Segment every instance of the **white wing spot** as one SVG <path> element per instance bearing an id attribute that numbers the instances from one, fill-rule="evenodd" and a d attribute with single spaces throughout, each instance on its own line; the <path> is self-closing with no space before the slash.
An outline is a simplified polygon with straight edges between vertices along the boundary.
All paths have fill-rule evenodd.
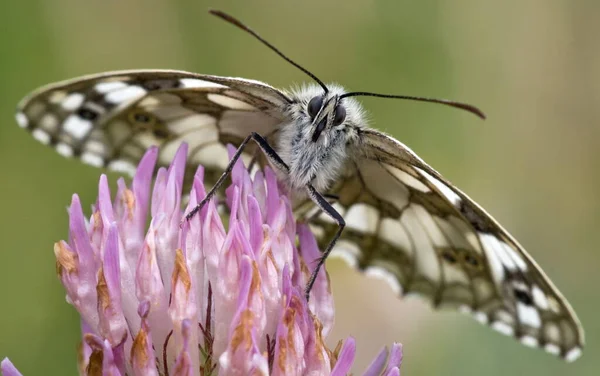
<path id="1" fill-rule="evenodd" d="M 497 310 L 495 314 L 497 318 L 498 318 L 502 321 L 506 322 L 506 323 L 510 324 L 514 322 L 513 316 L 511 314 L 504 310 Z"/>
<path id="2" fill-rule="evenodd" d="M 393 245 L 402 249 L 411 255 L 413 254 L 412 244 L 411 244 L 409 236 L 404 228 L 401 223 L 397 220 L 389 218 L 384 218 L 381 222 L 379 232 L 379 236 L 384 240 L 388 242 Z"/>
<path id="3" fill-rule="evenodd" d="M 433 283 L 438 284 L 442 275 L 440 271 L 440 266 L 437 253 L 418 216 L 414 208 L 417 204 L 411 204 L 404 212 L 401 217 L 401 222 L 411 236 L 415 249 L 419 251 L 414 253 L 417 274 L 426 278 Z"/>
<path id="4" fill-rule="evenodd" d="M 352 242 L 345 240 L 339 240 L 334 248 L 331 252 L 329 257 L 338 258 L 343 260 L 352 268 L 356 268 L 358 263 L 357 260 L 361 252 L 360 248 Z"/>
<path id="5" fill-rule="evenodd" d="M 314 236 L 318 238 L 324 236 L 324 230 L 321 226 L 317 226 L 311 223 L 309 223 L 309 227 Z M 339 240 L 337 244 L 336 243 L 336 248 L 333 249 L 329 257 L 332 257 L 333 253 L 334 253 L 339 243 Z M 343 258 L 340 254 L 337 258 Z M 352 266 L 356 264 L 355 262 L 353 265 L 348 265 Z M 223 207 L 220 204 L 219 207 Z M 337 257 L 335 256 L 333 256 L 333 257 Z"/>
<path id="6" fill-rule="evenodd" d="M 410 187 L 419 191 L 427 193 L 431 191 L 429 187 L 428 187 L 416 178 L 402 170 L 395 167 L 389 165 L 385 165 L 385 168 L 394 176 L 404 184 Z"/>
<path id="7" fill-rule="evenodd" d="M 531 347 L 538 347 L 539 345 L 538 339 L 534 337 L 527 335 L 524 336 L 520 338 L 520 342 L 526 346 Z"/>
<path id="8" fill-rule="evenodd" d="M 131 175 L 134 175 L 136 170 L 136 166 L 130 162 L 125 160 L 114 160 L 109 163 L 108 168 L 114 171 L 121 172 Z"/>
<path id="9" fill-rule="evenodd" d="M 517 315 L 521 323 L 525 324 L 537 329 L 541 327 L 541 319 L 538 312 L 534 307 L 526 305 L 522 303 L 517 303 L 516 307 L 517 309 Z"/>
<path id="10" fill-rule="evenodd" d="M 48 113 L 44 115 L 43 115 L 39 122 L 39 127 L 49 132 L 56 132 L 58 127 L 58 121 L 57 117 L 52 114 Z"/>
<path id="11" fill-rule="evenodd" d="M 549 306 L 548 300 L 544 292 L 536 285 L 534 285 L 532 289 L 532 294 L 534 303 L 540 308 L 544 310 L 548 310 Z"/>
<path id="12" fill-rule="evenodd" d="M 167 123 L 168 129 L 172 132 L 179 135 L 200 128 L 205 128 L 206 132 L 212 132 L 213 136 L 207 139 L 201 141 L 209 141 L 218 140 L 218 130 L 215 124 L 215 118 L 209 115 L 205 114 L 191 114 L 178 119 L 174 120 Z"/>
<path id="13" fill-rule="evenodd" d="M 106 154 L 106 145 L 101 142 L 93 140 L 90 140 L 85 143 L 84 148 L 85 150 L 94 154 L 102 155 Z"/>
<path id="14" fill-rule="evenodd" d="M 44 131 L 38 128 L 33 130 L 32 135 L 35 139 L 42 143 L 42 144 L 47 145 L 50 143 L 50 135 Z"/>
<path id="15" fill-rule="evenodd" d="M 61 102 L 61 106 L 64 110 L 69 111 L 73 111 L 77 109 L 83 104 L 85 97 L 82 93 L 71 93 Z"/>
<path id="16" fill-rule="evenodd" d="M 70 135 L 79 140 L 85 137 L 91 129 L 93 125 L 91 121 L 83 119 L 76 115 L 71 115 L 63 122 L 63 130 Z"/>
<path id="17" fill-rule="evenodd" d="M 501 333 L 509 336 L 513 336 L 514 334 L 514 328 L 508 324 L 502 321 L 496 321 L 491 324 L 492 329 L 493 329 Z"/>
<path id="18" fill-rule="evenodd" d="M 561 330 L 557 324 L 552 322 L 547 322 L 544 328 L 544 338 L 549 342 L 560 342 L 561 340 Z"/>
<path id="19" fill-rule="evenodd" d="M 471 250 L 472 248 L 469 242 L 466 240 L 465 235 L 460 229 L 455 226 L 447 219 L 442 218 L 436 215 L 432 215 L 433 218 L 437 226 L 440 230 L 445 236 L 454 248 L 465 248 Z"/>
<path id="20" fill-rule="evenodd" d="M 576 347 L 572 349 L 565 355 L 565 359 L 567 362 L 571 362 L 575 360 L 581 356 L 582 352 L 581 348 L 577 347 Z"/>
<path id="21" fill-rule="evenodd" d="M 472 316 L 476 319 L 475 320 L 482 324 L 487 324 L 488 322 L 488 315 L 483 312 L 479 311 L 475 311 Z"/>
<path id="22" fill-rule="evenodd" d="M 174 94 L 163 92 L 152 92 L 152 93 L 140 101 L 138 105 L 145 108 L 149 111 L 151 111 L 161 118 L 164 116 L 160 113 L 154 112 L 163 108 L 170 110 L 174 106 L 180 109 L 184 109 L 188 113 L 196 113 L 188 109 L 185 109 L 181 106 L 182 98 Z"/>
<path id="23" fill-rule="evenodd" d="M 316 205 L 313 205 L 306 213 L 305 218 L 310 218 L 320 213 L 321 209 Z"/>
<path id="24" fill-rule="evenodd" d="M 561 349 L 560 351 L 560 347 L 555 344 L 549 343 L 544 346 L 544 350 L 549 353 L 553 355 L 560 355 Z"/>
<path id="25" fill-rule="evenodd" d="M 559 302 L 553 297 L 551 296 L 547 296 L 548 301 L 550 310 L 556 313 L 561 313 L 561 310 Z"/>
<path id="26" fill-rule="evenodd" d="M 380 279 L 386 282 L 391 288 L 395 294 L 400 295 L 402 292 L 402 288 L 397 279 L 395 275 L 380 267 L 374 267 L 372 266 L 365 269 L 364 273 L 369 277 Z"/>
<path id="27" fill-rule="evenodd" d="M 104 160 L 101 156 L 88 152 L 83 152 L 85 153 L 82 153 L 80 159 L 81 157 L 82 162 L 91 165 L 95 167 L 102 167 L 104 164 Z"/>
<path id="28" fill-rule="evenodd" d="M 61 155 L 68 158 L 73 156 L 73 150 L 71 146 L 67 144 L 60 142 L 62 143 L 58 143 L 55 147 L 57 152 Z"/>
<path id="29" fill-rule="evenodd" d="M 249 105 L 248 103 L 233 98 L 218 94 L 209 93 L 207 96 L 209 100 L 213 102 L 226 108 L 238 110 L 257 110 L 254 106 Z"/>
<path id="30" fill-rule="evenodd" d="M 227 150 L 225 146 L 220 143 L 215 143 L 203 147 L 198 150 L 193 156 L 193 161 L 196 163 L 202 164 L 206 167 L 214 167 L 223 169 L 227 166 L 229 159 Z"/>
<path id="31" fill-rule="evenodd" d="M 527 265 L 525 261 L 522 256 L 517 253 L 514 248 L 504 242 L 500 242 L 509 258 L 511 258 L 520 270 L 525 271 L 527 270 Z"/>
<path id="32" fill-rule="evenodd" d="M 379 214 L 377 210 L 373 207 L 369 205 L 362 203 L 358 203 L 350 207 L 345 217 L 346 224 L 350 228 L 370 234 L 374 234 L 376 230 L 377 226 L 377 221 Z"/>
<path id="33" fill-rule="evenodd" d="M 52 91 L 48 96 L 48 102 L 52 104 L 60 104 L 67 95 L 67 92 L 63 90 Z"/>
<path id="34" fill-rule="evenodd" d="M 423 206 L 415 204 L 411 206 L 414 212 L 419 219 L 426 232 L 429 236 L 434 245 L 440 247 L 448 247 L 449 245 L 445 237 L 442 233 L 438 226 L 434 221 L 431 215 Z"/>
<path id="35" fill-rule="evenodd" d="M 116 90 L 111 91 L 105 95 L 105 99 L 106 101 L 117 104 L 137 99 L 145 95 L 147 91 L 141 87 L 133 85 L 134 86 L 127 86 L 123 88 Z"/>
<path id="36" fill-rule="evenodd" d="M 17 122 L 20 128 L 27 128 L 29 124 L 28 118 L 21 112 L 18 112 L 15 116 Z"/>
<path id="37" fill-rule="evenodd" d="M 208 81 L 201 80 L 199 79 L 185 78 L 179 80 L 182 87 L 187 88 L 226 88 L 226 86 L 216 83 Z"/>
<path id="38" fill-rule="evenodd" d="M 466 232 L 468 233 L 464 233 L 465 238 L 468 242 L 469 246 L 480 253 L 482 252 L 481 247 L 476 234 L 472 232 Z"/>
<path id="39" fill-rule="evenodd" d="M 503 259 L 504 254 L 502 250 L 500 250 L 500 253 L 496 251 L 496 245 L 498 241 L 495 236 L 483 233 L 479 233 L 479 238 L 485 251 L 487 257 L 491 268 L 492 276 L 496 283 L 500 284 L 504 282 L 505 267 L 509 269 L 512 264 L 506 266 Z"/>
<path id="40" fill-rule="evenodd" d="M 127 86 L 128 86 L 125 82 L 117 81 L 114 81 L 110 82 L 101 82 L 95 85 L 94 87 L 95 91 L 101 94 L 105 94 L 114 90 L 122 89 L 123 88 Z"/>
<path id="41" fill-rule="evenodd" d="M 435 178 L 425 171 L 419 168 L 414 168 L 424 177 L 440 191 L 442 195 L 446 197 L 454 206 L 458 207 L 462 199 L 450 188 L 447 185 Z"/>
<path id="42" fill-rule="evenodd" d="M 473 313 L 472 309 L 470 306 L 463 304 L 458 307 L 458 311 L 463 314 L 469 314 L 469 315 Z"/>

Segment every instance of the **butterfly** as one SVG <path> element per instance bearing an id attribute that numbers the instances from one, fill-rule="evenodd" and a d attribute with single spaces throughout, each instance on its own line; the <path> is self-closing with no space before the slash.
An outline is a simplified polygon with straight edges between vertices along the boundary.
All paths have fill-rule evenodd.
<path id="1" fill-rule="evenodd" d="M 300 219 L 308 221 L 321 240 L 324 251 L 319 268 L 329 255 L 341 257 L 366 274 L 385 279 L 399 295 L 414 293 L 429 298 L 434 307 L 450 307 L 470 314 L 478 321 L 531 347 L 540 347 L 571 362 L 581 355 L 584 339 L 582 326 L 570 305 L 521 245 L 482 208 L 399 141 L 367 126 L 362 108 L 354 97 L 362 95 L 401 98 L 440 103 L 466 110 L 484 117 L 477 108 L 463 103 L 434 99 L 346 91 L 338 86 L 325 84 L 238 20 L 220 11 L 210 11 L 215 15 L 245 30 L 286 60 L 310 76 L 317 83 L 292 91 L 284 91 L 255 80 L 199 74 L 172 70 L 139 70 L 111 72 L 86 76 L 44 87 L 27 96 L 18 106 L 16 121 L 40 142 L 51 146 L 64 157 L 77 157 L 87 164 L 131 174 L 147 147 L 159 145 L 159 164 L 167 166 L 181 142 L 188 142 L 188 176 L 192 176 L 196 165 L 205 165 L 207 179 L 213 186 L 207 201 L 224 180 L 236 159 L 242 156 L 273 166 L 296 197 L 295 210 Z M 233 144 L 238 148 L 233 160 L 229 160 L 226 144 Z"/>

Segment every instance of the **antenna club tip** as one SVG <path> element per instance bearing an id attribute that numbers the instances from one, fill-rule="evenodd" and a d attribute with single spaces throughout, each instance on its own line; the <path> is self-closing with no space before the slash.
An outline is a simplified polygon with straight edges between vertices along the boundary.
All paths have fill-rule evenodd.
<path id="1" fill-rule="evenodd" d="M 483 120 L 486 120 L 487 118 L 487 117 L 481 110 L 477 109 L 476 110 L 475 112 L 474 112 L 477 116 Z"/>
<path id="2" fill-rule="evenodd" d="M 209 8 L 208 12 L 210 14 L 220 18 L 236 25 L 237 26 L 239 26 L 240 22 L 232 16 L 220 10 L 215 9 L 211 9 Z"/>

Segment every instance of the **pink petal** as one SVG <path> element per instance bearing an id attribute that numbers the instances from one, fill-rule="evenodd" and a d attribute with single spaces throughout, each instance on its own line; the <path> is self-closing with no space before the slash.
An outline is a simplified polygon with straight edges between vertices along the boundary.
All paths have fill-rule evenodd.
<path id="1" fill-rule="evenodd" d="M 142 376 L 158 376 L 158 372 L 157 372 L 153 347 L 153 343 L 147 318 L 150 308 L 150 303 L 146 301 L 140 304 L 138 312 L 141 319 L 141 328 L 135 336 L 131 349 L 130 356 L 132 368 L 135 375 Z M 162 347 L 157 350 L 162 351 Z"/>
<path id="2" fill-rule="evenodd" d="M 0 369 L 2 373 L 3 376 L 22 376 L 22 375 L 12 363 L 8 358 L 4 358 L 0 364 Z"/>
<path id="3" fill-rule="evenodd" d="M 266 359 L 258 360 L 262 356 L 257 341 L 257 332 L 261 333 L 264 326 L 264 316 L 261 311 L 260 302 L 258 304 L 255 300 L 260 295 L 258 290 L 259 284 L 256 266 L 250 257 L 244 256 L 241 261 L 240 269 L 241 275 L 239 283 L 240 284 L 237 310 L 231 322 L 228 340 L 229 345 L 226 350 L 219 358 L 219 362 L 221 366 L 221 372 L 226 375 L 242 375 L 249 374 L 251 368 L 257 366 L 257 363 L 266 363 Z"/>
<path id="4" fill-rule="evenodd" d="M 388 353 L 387 347 L 384 347 L 378 354 L 376 357 L 367 368 L 363 374 L 363 376 L 380 376 L 386 366 L 387 361 Z"/>
<path id="5" fill-rule="evenodd" d="M 109 342 L 96 335 L 88 335 L 83 339 L 93 350 L 88 367 L 88 369 L 96 370 L 101 369 L 102 376 L 121 376 L 122 374 L 118 366 L 115 361 L 112 348 Z"/>
<path id="6" fill-rule="evenodd" d="M 327 336 L 332 328 L 334 323 L 335 311 L 333 299 L 328 279 L 324 267 L 320 269 L 310 294 L 309 307 L 315 314 L 321 322 L 323 326 L 323 336 Z M 307 225 L 303 224 L 298 226 L 298 233 L 302 258 L 308 264 L 306 265 L 308 272 L 303 281 L 303 285 L 308 284 L 308 279 L 314 270 L 318 261 L 322 255 L 318 248 L 317 241 Z"/>
<path id="7" fill-rule="evenodd" d="M 196 344 L 198 343 L 198 331 L 195 327 L 193 331 L 189 326 L 192 323 L 198 323 L 198 308 L 195 299 L 195 294 L 184 254 L 181 249 L 177 249 L 175 253 L 175 261 L 172 279 L 171 299 L 168 311 L 174 327 L 173 338 L 176 350 L 180 352 L 185 351 L 192 361 L 193 368 L 197 370 L 197 362 L 200 357 L 198 347 L 189 345 L 190 342 Z"/>
<path id="8" fill-rule="evenodd" d="M 96 289 L 98 297 L 99 333 L 110 342 L 113 347 L 122 342 L 127 335 L 127 327 L 121 306 L 120 266 L 119 263 L 119 248 L 116 224 L 112 224 L 109 229 L 104 251 L 104 262 L 98 274 L 98 283 Z"/>
<path id="9" fill-rule="evenodd" d="M 344 376 L 348 374 L 354 361 L 356 349 L 355 341 L 352 337 L 348 337 L 344 342 L 339 354 L 337 361 L 334 368 L 331 373 L 331 376 Z"/>
<path id="10" fill-rule="evenodd" d="M 193 340 L 191 333 L 196 331 L 192 329 L 192 324 L 190 320 L 186 319 L 182 322 L 181 328 L 183 343 L 181 350 L 176 360 L 173 372 L 173 376 L 191 376 L 194 374 L 194 370 L 199 366 L 193 362 L 191 353 L 195 353 L 197 351 L 189 351 L 193 349 L 189 341 Z"/>

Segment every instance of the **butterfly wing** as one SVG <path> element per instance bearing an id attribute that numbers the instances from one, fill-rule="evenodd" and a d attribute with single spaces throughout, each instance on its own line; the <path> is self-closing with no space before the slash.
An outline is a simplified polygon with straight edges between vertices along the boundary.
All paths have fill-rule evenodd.
<path id="1" fill-rule="evenodd" d="M 361 155 L 352 162 L 345 177 L 330 192 L 339 197 L 334 205 L 345 219 L 347 225 L 337 246 L 332 253 L 342 257 L 367 274 L 384 278 L 401 294 L 416 293 L 429 298 L 435 307 L 450 306 L 470 313 L 478 320 L 505 334 L 515 336 L 525 345 L 542 347 L 548 352 L 573 360 L 579 356 L 584 342 L 583 330 L 571 307 L 527 253 L 496 221 L 466 195 L 452 185 L 405 146 L 394 139 L 374 130 L 363 130 L 355 155 Z M 315 220 L 318 229 L 324 230 L 322 239 L 327 242 L 338 227 L 322 214 Z"/>
<path id="2" fill-rule="evenodd" d="M 137 70 L 112 72 L 82 77 L 38 89 L 19 104 L 16 118 L 20 126 L 30 131 L 38 141 L 52 146 L 61 154 L 68 157 L 76 157 L 89 164 L 133 174 L 136 165 L 148 147 L 155 145 L 160 147 L 159 165 L 167 166 L 181 142 L 188 142 L 188 168 L 194 170 L 199 163 L 205 166 L 207 179 L 214 180 L 220 174 L 227 163 L 226 143 L 239 144 L 250 132 L 255 131 L 269 138 L 274 136 L 284 116 L 281 109 L 291 101 L 285 93 L 258 81 L 166 70 Z"/>

